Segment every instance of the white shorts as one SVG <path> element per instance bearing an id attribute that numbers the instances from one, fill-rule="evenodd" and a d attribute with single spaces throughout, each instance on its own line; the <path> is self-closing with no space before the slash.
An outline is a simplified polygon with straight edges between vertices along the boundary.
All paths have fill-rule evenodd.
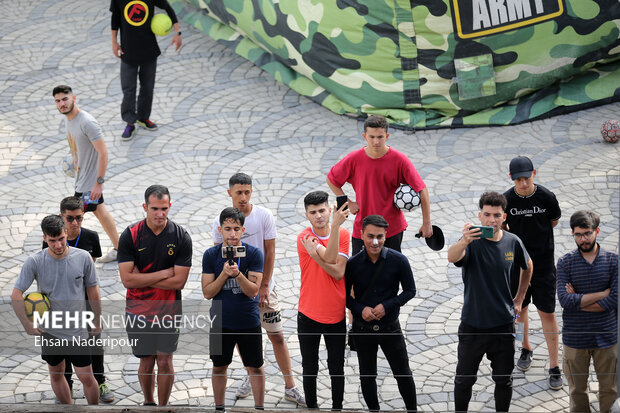
<path id="1" fill-rule="evenodd" d="M 275 286 L 269 295 L 269 304 L 259 308 L 262 328 L 269 333 L 269 332 L 274 333 L 283 331 L 283 325 L 281 315 L 281 310 L 278 299 Z"/>

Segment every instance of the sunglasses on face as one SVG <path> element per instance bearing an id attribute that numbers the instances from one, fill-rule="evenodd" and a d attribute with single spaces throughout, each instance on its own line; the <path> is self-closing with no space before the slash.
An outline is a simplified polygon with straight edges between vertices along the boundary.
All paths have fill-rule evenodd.
<path id="1" fill-rule="evenodd" d="M 74 220 L 77 222 L 81 222 L 83 219 L 83 215 L 79 215 L 75 216 L 65 216 L 65 219 L 70 223 L 74 221 Z"/>

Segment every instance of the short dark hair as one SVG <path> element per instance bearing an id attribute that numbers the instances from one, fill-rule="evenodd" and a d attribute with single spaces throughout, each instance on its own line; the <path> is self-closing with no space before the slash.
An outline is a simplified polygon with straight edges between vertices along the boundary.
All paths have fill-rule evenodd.
<path id="1" fill-rule="evenodd" d="M 223 210 L 220 214 L 219 221 L 221 227 L 225 221 L 230 219 L 236 222 L 243 226 L 245 221 L 245 215 L 239 209 L 232 207 L 228 207 Z"/>
<path id="2" fill-rule="evenodd" d="M 581 210 L 572 214 L 570 221 L 570 226 L 573 231 L 576 227 L 583 228 L 588 228 L 595 229 L 599 227 L 600 222 L 600 218 L 598 214 L 592 211 L 586 210 Z"/>
<path id="3" fill-rule="evenodd" d="M 493 191 L 489 191 L 491 192 L 486 192 L 481 195 L 479 202 L 479 209 L 482 210 L 484 205 L 495 206 L 500 206 L 505 213 L 507 206 L 507 201 L 504 195 Z"/>
<path id="4" fill-rule="evenodd" d="M 389 225 L 387 221 L 380 215 L 369 215 L 364 218 L 362 222 L 362 230 L 363 232 L 368 225 L 372 225 L 383 228 L 387 229 Z"/>
<path id="5" fill-rule="evenodd" d="M 329 196 L 327 192 L 318 190 L 320 191 L 314 191 L 308 194 L 304 198 L 304 205 L 306 210 L 310 205 L 319 205 L 324 203 L 328 203 Z"/>
<path id="6" fill-rule="evenodd" d="M 248 175 L 244 173 L 236 173 L 230 177 L 229 182 L 229 188 L 231 188 L 235 185 L 237 184 L 244 185 L 252 185 L 252 178 Z"/>
<path id="7" fill-rule="evenodd" d="M 170 194 L 168 188 L 162 185 L 159 185 L 155 184 L 157 185 L 152 185 L 147 188 L 145 192 L 145 203 L 148 204 L 148 199 L 149 201 L 150 196 L 154 196 L 158 199 L 163 199 L 164 196 L 167 195 L 170 201 Z"/>
<path id="8" fill-rule="evenodd" d="M 59 85 L 53 88 L 52 96 L 56 96 L 55 95 L 60 93 L 71 94 L 73 93 L 71 87 L 67 85 Z"/>
<path id="9" fill-rule="evenodd" d="M 41 229 L 44 235 L 48 236 L 55 237 L 59 236 L 65 228 L 65 223 L 62 217 L 58 215 L 49 215 L 44 218 L 41 222 Z"/>
<path id="10" fill-rule="evenodd" d="M 60 203 L 60 213 L 62 214 L 68 211 L 80 210 L 84 213 L 84 208 L 83 203 L 80 199 L 74 196 L 70 196 L 62 199 Z"/>
<path id="11" fill-rule="evenodd" d="M 386 132 L 388 131 L 388 127 L 389 125 L 385 117 L 378 115 L 371 115 L 365 120 L 364 125 L 364 133 L 368 127 L 375 128 L 381 128 L 385 130 Z"/>

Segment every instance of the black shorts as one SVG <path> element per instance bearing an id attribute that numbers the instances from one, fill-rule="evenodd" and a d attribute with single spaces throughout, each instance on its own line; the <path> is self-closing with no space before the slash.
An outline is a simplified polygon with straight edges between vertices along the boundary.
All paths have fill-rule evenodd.
<path id="1" fill-rule="evenodd" d="M 135 319 L 133 324 L 127 323 L 126 328 L 127 334 L 132 346 L 132 352 L 136 358 L 142 358 L 157 355 L 158 352 L 161 353 L 171 354 L 176 352 L 179 338 L 179 329 L 173 327 L 165 328 L 157 324 L 152 325 L 150 321 Z"/>
<path id="2" fill-rule="evenodd" d="M 74 345 L 72 339 L 63 340 L 51 335 L 47 333 L 43 333 L 41 337 L 41 358 L 51 366 L 56 366 L 64 360 L 66 360 L 76 367 L 85 367 L 91 365 L 92 361 L 90 351 L 90 347 L 86 346 Z"/>
<path id="3" fill-rule="evenodd" d="M 103 193 L 97 201 L 91 201 L 86 205 L 84 205 L 84 212 L 92 212 L 96 210 L 99 204 L 104 204 L 104 200 Z M 83 193 L 74 192 L 74 196 L 81 199 L 83 194 Z"/>
<path id="4" fill-rule="evenodd" d="M 555 266 L 543 268 L 537 268 L 534 264 L 534 269 L 531 281 L 525 296 L 522 307 L 527 307 L 532 301 L 538 310 L 545 313 L 554 313 L 556 305 L 556 270 Z"/>
<path id="5" fill-rule="evenodd" d="M 237 330 L 231 330 L 222 328 L 222 333 L 211 332 L 209 337 L 210 343 L 210 349 L 215 349 L 216 345 L 215 341 L 221 339 L 221 354 L 215 354 L 211 351 L 210 357 L 215 367 L 228 366 L 232 361 L 234 346 L 238 345 L 241 358 L 244 366 L 258 368 L 263 365 L 262 332 L 261 327 L 259 324 L 256 328 Z"/>

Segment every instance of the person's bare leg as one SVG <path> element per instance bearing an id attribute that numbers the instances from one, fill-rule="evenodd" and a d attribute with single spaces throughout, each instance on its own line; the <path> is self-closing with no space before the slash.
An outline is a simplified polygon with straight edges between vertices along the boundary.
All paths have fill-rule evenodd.
<path id="1" fill-rule="evenodd" d="M 97 219 L 98 219 L 113 245 L 114 249 L 118 249 L 119 235 L 113 218 L 107 209 L 104 203 L 98 205 L 96 210 L 93 213 Z"/>
<path id="2" fill-rule="evenodd" d="M 272 344 L 276 361 L 283 375 L 285 383 L 285 388 L 288 389 L 295 387 L 295 383 L 292 372 L 289 350 L 282 331 L 277 332 L 268 332 L 268 336 Z"/>
<path id="3" fill-rule="evenodd" d="M 155 403 L 154 398 L 154 391 L 155 381 L 154 368 L 156 356 L 148 356 L 140 359 L 140 363 L 138 371 L 139 381 L 142 391 L 144 398 L 144 404 L 150 404 Z"/>
<path id="4" fill-rule="evenodd" d="M 523 307 L 521 310 L 519 321 L 524 323 L 524 327 L 522 344 L 522 348 L 532 351 L 532 347 L 529 341 L 529 326 L 528 307 Z"/>
<path id="5" fill-rule="evenodd" d="M 227 377 L 227 366 L 214 366 L 212 372 L 212 383 L 214 395 L 215 405 L 218 406 L 223 406 L 225 403 L 225 397 Z"/>
<path id="6" fill-rule="evenodd" d="M 168 404 L 174 380 L 174 376 L 173 359 L 172 354 L 158 352 L 156 357 L 158 369 L 157 380 L 158 401 L 159 406 L 164 406 Z"/>
<path id="7" fill-rule="evenodd" d="M 89 405 L 99 405 L 99 387 L 97 382 L 93 374 L 91 365 L 87 366 L 81 367 L 74 366 L 75 373 L 83 386 L 85 396 Z"/>
<path id="8" fill-rule="evenodd" d="M 549 355 L 549 368 L 559 367 L 559 329 L 555 313 L 546 313 L 539 310 L 538 312 L 540 317 Z"/>
<path id="9" fill-rule="evenodd" d="M 250 376 L 250 382 L 254 399 L 255 405 L 257 407 L 264 407 L 265 380 L 264 369 L 262 366 L 260 368 L 250 367 L 247 368 L 249 372 Z"/>
<path id="10" fill-rule="evenodd" d="M 68 383 L 64 377 L 65 367 L 65 361 L 63 360 L 62 362 L 55 366 L 48 365 L 48 369 L 50 373 L 50 380 L 52 389 L 55 395 L 58 399 L 61 404 L 73 404 L 71 393 Z"/>

